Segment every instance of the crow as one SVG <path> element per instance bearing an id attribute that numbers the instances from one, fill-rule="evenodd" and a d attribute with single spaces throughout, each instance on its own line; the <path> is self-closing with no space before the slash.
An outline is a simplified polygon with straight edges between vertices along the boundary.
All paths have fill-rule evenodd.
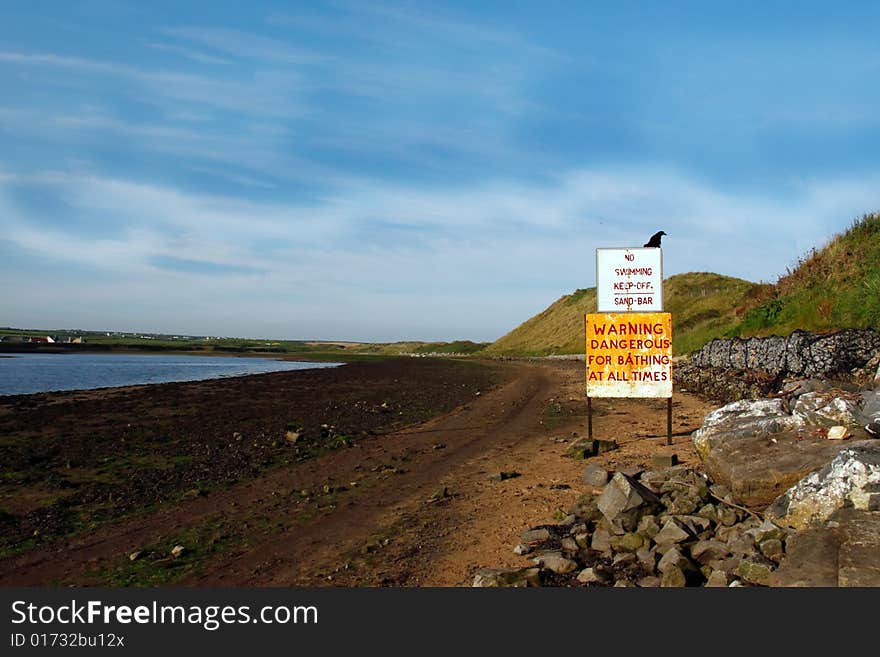
<path id="1" fill-rule="evenodd" d="M 644 246 L 645 247 L 660 248 L 662 236 L 664 236 L 667 234 L 661 230 L 653 235 L 650 239 Z"/>

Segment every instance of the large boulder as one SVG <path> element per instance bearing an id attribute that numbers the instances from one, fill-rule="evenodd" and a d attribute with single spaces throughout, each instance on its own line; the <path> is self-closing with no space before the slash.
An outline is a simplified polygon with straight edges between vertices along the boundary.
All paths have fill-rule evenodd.
<path id="1" fill-rule="evenodd" d="M 863 427 L 866 414 L 880 413 L 880 394 L 868 393 L 864 395 L 834 389 L 830 390 L 812 390 L 799 394 L 793 405 L 783 398 L 742 400 L 728 404 L 707 415 L 701 428 L 692 434 L 693 443 L 710 479 L 728 487 L 737 499 L 751 507 L 759 508 L 767 505 L 804 477 L 828 464 L 842 448 L 861 445 L 868 436 Z M 854 441 L 830 441 L 826 439 L 827 428 L 832 425 L 846 426 Z"/>
<path id="2" fill-rule="evenodd" d="M 764 436 L 803 426 L 805 420 L 800 416 L 793 416 L 786 401 L 782 399 L 761 399 L 757 400 L 741 400 L 730 403 L 708 414 L 704 419 L 702 426 L 691 435 L 697 453 L 705 460 L 713 449 L 728 441 L 757 436 Z"/>
<path id="3" fill-rule="evenodd" d="M 827 465 L 820 470 L 805 477 L 774 502 L 767 510 L 767 516 L 773 519 L 776 523 L 797 529 L 801 529 L 826 520 L 836 511 L 846 506 L 871 511 L 880 509 L 880 445 L 873 441 L 866 442 L 845 448 Z"/>
<path id="4" fill-rule="evenodd" d="M 834 512 L 826 523 L 793 533 L 786 541 L 786 555 L 780 566 L 770 577 L 768 583 L 772 586 L 821 587 L 880 587 L 880 513 L 845 508 Z"/>

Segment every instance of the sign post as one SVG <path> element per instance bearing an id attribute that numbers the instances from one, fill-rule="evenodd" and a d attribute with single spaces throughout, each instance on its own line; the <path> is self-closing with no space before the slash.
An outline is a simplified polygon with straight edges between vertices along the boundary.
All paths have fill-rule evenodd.
<path id="1" fill-rule="evenodd" d="M 667 398 L 667 445 L 672 445 L 672 315 L 662 311 L 662 253 L 660 248 L 633 248 L 629 249 L 597 249 L 597 291 L 598 313 L 585 315 L 588 433 L 592 439 L 592 397 Z"/>

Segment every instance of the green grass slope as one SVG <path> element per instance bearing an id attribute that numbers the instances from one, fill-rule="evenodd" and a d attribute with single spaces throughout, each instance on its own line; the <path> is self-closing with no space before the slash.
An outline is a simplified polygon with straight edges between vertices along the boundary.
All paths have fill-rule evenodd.
<path id="1" fill-rule="evenodd" d="M 787 334 L 796 329 L 820 331 L 848 328 L 869 328 L 880 329 L 880 214 L 874 212 L 857 219 L 846 231 L 836 236 L 820 250 L 815 249 L 805 256 L 774 285 L 762 287 L 759 293 L 745 305 L 742 320 L 733 330 L 732 334 L 749 335 Z"/>
<path id="2" fill-rule="evenodd" d="M 712 273 L 699 272 L 682 274 L 671 277 L 664 282 L 664 304 L 667 310 L 673 313 L 673 346 L 675 353 L 685 353 L 701 346 L 713 338 L 723 334 L 739 323 L 735 308 L 741 307 L 747 295 L 754 292 L 756 285 L 747 281 Z M 489 346 L 483 353 L 491 355 L 542 355 L 583 353 L 585 348 L 583 314 L 596 311 L 596 288 L 587 288 L 564 296 L 547 308 Z"/>

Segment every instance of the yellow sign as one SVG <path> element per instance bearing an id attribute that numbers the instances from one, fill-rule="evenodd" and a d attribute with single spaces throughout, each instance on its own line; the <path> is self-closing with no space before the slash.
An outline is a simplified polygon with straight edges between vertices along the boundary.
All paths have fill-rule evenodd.
<path id="1" fill-rule="evenodd" d="M 672 342 L 670 313 L 620 313 L 616 314 L 589 314 L 585 315 L 586 339 L 587 394 L 590 397 L 643 397 L 668 398 L 672 396 Z"/>

